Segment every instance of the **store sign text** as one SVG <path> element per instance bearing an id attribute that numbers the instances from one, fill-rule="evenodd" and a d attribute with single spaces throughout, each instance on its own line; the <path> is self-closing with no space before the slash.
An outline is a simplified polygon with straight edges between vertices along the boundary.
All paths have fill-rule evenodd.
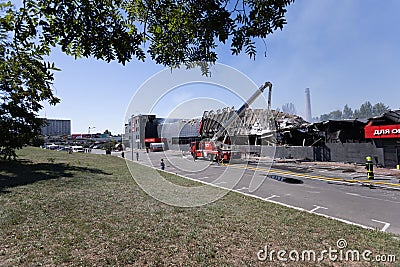
<path id="1" fill-rule="evenodd" d="M 365 129 L 365 138 L 400 138 L 400 125 L 387 125 L 383 126 L 366 126 Z"/>

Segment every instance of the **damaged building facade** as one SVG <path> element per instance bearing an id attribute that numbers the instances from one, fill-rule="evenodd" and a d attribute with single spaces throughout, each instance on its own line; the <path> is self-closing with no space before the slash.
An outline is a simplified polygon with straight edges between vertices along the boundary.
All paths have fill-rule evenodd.
<path id="1" fill-rule="evenodd" d="M 245 149 L 251 153 L 267 157 L 273 153 L 275 158 L 288 159 L 296 159 L 318 161 L 329 161 L 355 163 L 365 163 L 365 156 L 371 156 L 377 165 L 388 167 L 394 167 L 400 164 L 400 111 L 390 111 L 378 117 L 371 118 L 367 120 L 332 120 L 313 123 L 309 123 L 298 116 L 276 111 L 269 111 L 264 109 L 254 110 L 249 109 L 240 117 L 236 121 L 226 132 L 229 137 L 234 149 L 241 151 Z M 204 112 L 200 134 L 202 138 L 211 138 L 226 119 L 230 117 L 235 111 L 228 108 L 223 110 Z"/>
<path id="2" fill-rule="evenodd" d="M 357 163 L 365 163 L 365 156 L 371 156 L 376 164 L 387 167 L 395 167 L 400 164 L 400 110 L 388 112 L 380 116 L 364 120 L 332 120 L 320 122 L 309 123 L 298 116 L 267 109 L 248 109 L 226 129 L 225 135 L 233 150 L 241 151 L 263 157 L 268 157 L 273 154 L 276 159 L 294 159 L 316 161 L 327 161 Z M 212 138 L 219 130 L 226 120 L 236 113 L 234 108 L 225 108 L 217 111 L 205 111 L 201 119 L 168 119 L 158 118 L 154 115 L 142 115 L 132 116 L 126 126 L 124 142 L 128 148 L 133 144 L 133 149 L 145 149 L 152 142 L 164 142 L 167 149 L 188 151 L 191 142 Z"/>

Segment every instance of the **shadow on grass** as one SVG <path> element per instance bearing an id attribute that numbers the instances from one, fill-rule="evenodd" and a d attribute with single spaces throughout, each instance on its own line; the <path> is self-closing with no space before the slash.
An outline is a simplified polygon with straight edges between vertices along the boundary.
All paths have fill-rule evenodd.
<path id="1" fill-rule="evenodd" d="M 33 183 L 44 180 L 57 179 L 63 177 L 74 177 L 74 172 L 102 174 L 111 175 L 98 169 L 83 167 L 73 166 L 63 163 L 33 163 L 27 160 L 11 161 L 4 161 L 0 160 L 0 194 L 8 191 L 4 189 Z"/>

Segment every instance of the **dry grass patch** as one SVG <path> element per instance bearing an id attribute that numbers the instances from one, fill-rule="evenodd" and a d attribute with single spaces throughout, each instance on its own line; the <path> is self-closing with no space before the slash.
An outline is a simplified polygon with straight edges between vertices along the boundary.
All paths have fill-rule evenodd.
<path id="1" fill-rule="evenodd" d="M 28 148 L 19 151 L 20 162 L 0 162 L 0 266 L 66 265 L 165 266 L 169 265 L 188 266 L 275 266 L 280 263 L 258 262 L 257 252 L 266 245 L 271 249 L 299 250 L 312 249 L 318 251 L 336 247 L 336 241 L 340 238 L 346 238 L 350 249 L 369 250 L 376 254 L 385 253 L 400 256 L 399 242 L 393 235 L 364 229 L 269 203 L 231 192 L 221 199 L 208 205 L 195 208 L 182 208 L 165 205 L 148 196 L 139 188 L 130 175 L 123 159 L 103 155 L 71 154 Z M 166 173 L 168 180 L 193 187 L 196 183 Z M 335 263 L 324 261 L 319 266 L 349 266 L 349 262 Z M 309 266 L 315 264 L 308 262 L 297 262 L 288 266 Z M 146 171 L 137 165 L 137 171 Z"/>

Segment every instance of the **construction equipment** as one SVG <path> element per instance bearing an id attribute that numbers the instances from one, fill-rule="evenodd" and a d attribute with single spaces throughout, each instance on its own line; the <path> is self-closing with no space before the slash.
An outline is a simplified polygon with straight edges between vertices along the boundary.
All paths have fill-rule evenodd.
<path id="1" fill-rule="evenodd" d="M 224 122 L 220 126 L 217 131 L 212 138 L 194 142 L 191 143 L 190 151 L 194 159 L 200 158 L 207 159 L 211 161 L 217 160 L 218 162 L 223 161 L 229 161 L 232 153 L 228 134 L 227 129 L 239 118 L 260 95 L 264 92 L 265 88 L 269 87 L 268 108 L 270 108 L 272 85 L 273 84 L 269 82 L 267 82 L 259 88 L 257 90 L 247 101 Z"/>

